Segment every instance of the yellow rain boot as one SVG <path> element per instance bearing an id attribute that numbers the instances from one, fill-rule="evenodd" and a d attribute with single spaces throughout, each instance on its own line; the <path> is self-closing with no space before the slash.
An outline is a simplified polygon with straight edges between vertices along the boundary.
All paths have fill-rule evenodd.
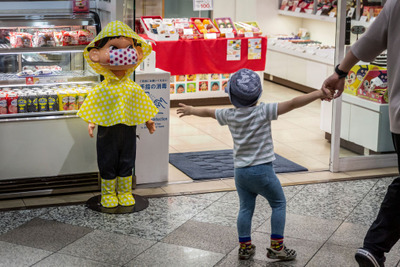
<path id="1" fill-rule="evenodd" d="M 135 204 L 135 200 L 132 194 L 132 176 L 127 176 L 129 177 L 117 177 L 118 179 L 118 184 L 117 188 L 118 196 L 118 201 L 119 205 L 124 206 L 131 206 Z"/>
<path id="2" fill-rule="evenodd" d="M 113 208 L 117 206 L 118 206 L 118 198 L 117 198 L 115 189 L 116 187 L 116 183 L 117 179 L 108 180 L 102 179 L 101 180 L 101 205 L 106 208 Z"/>

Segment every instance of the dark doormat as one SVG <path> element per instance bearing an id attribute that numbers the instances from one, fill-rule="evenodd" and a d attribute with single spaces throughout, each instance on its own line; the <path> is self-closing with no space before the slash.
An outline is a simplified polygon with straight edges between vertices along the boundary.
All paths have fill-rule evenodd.
<path id="1" fill-rule="evenodd" d="M 173 165 L 194 180 L 206 179 L 225 178 L 234 177 L 233 155 L 233 151 L 229 149 L 227 150 L 201 151 L 201 152 L 173 153 L 169 154 L 169 163 Z M 276 159 L 273 163 L 274 169 L 276 173 L 298 172 L 303 171 L 308 171 L 308 169 L 289 160 L 275 153 Z"/>

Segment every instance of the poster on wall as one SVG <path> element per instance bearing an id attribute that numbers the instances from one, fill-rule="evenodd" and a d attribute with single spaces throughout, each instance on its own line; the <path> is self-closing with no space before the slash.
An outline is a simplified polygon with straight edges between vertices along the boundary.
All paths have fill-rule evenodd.
<path id="1" fill-rule="evenodd" d="M 261 38 L 258 38 L 254 39 L 249 39 L 248 42 L 248 58 L 249 60 L 254 59 L 261 59 Z"/>
<path id="2" fill-rule="evenodd" d="M 198 11 L 213 10 L 213 0 L 193 0 L 193 9 L 194 11 Z"/>
<path id="3" fill-rule="evenodd" d="M 227 61 L 240 61 L 241 59 L 241 40 L 235 39 L 230 39 L 228 40 L 227 41 Z"/>

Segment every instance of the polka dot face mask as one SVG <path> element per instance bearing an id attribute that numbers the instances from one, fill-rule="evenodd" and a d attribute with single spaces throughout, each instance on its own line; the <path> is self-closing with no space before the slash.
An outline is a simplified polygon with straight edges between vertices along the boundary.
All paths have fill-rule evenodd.
<path id="1" fill-rule="evenodd" d="M 110 65 L 115 66 L 132 65 L 136 65 L 138 61 L 138 55 L 135 49 L 131 48 L 124 48 L 122 49 L 118 49 L 110 50 Z"/>

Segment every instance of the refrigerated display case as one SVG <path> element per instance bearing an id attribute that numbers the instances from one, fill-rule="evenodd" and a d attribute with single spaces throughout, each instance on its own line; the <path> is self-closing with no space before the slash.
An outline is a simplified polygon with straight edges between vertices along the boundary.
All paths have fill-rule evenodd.
<path id="1" fill-rule="evenodd" d="M 87 126 L 85 122 L 75 115 L 80 104 L 84 99 L 85 93 L 100 80 L 100 76 L 91 70 L 86 63 L 82 53 L 86 45 L 100 30 L 100 23 L 96 13 L 92 12 L 85 14 L 59 13 L 45 14 L 0 14 L 0 111 L 0 145 L 1 149 L 0 164 L 0 180 L 4 180 L 43 177 L 50 177 L 80 173 L 97 173 L 97 166 L 95 156 L 95 141 L 89 138 L 81 138 L 82 132 Z"/>

